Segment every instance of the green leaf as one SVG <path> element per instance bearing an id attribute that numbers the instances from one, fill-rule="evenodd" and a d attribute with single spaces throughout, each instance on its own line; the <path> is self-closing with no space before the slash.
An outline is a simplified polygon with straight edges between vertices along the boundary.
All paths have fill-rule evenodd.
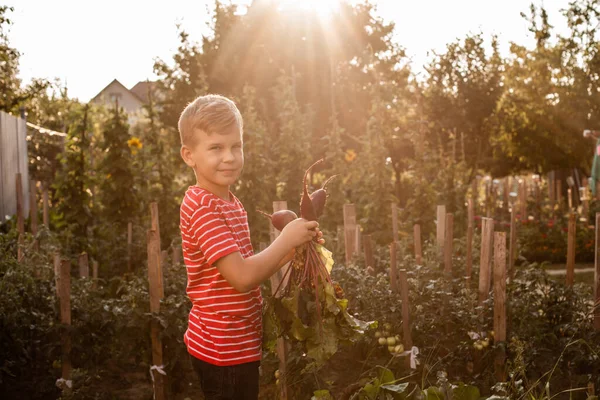
<path id="1" fill-rule="evenodd" d="M 319 390 L 315 391 L 313 396 L 312 396 L 311 400 L 333 400 L 333 398 L 328 390 Z"/>
<path id="2" fill-rule="evenodd" d="M 453 387 L 452 391 L 454 400 L 478 400 L 480 397 L 480 392 L 478 388 L 474 386 L 468 385 L 464 385 L 466 384 L 460 382 L 458 386 Z"/>
<path id="3" fill-rule="evenodd" d="M 426 389 L 424 394 L 426 395 L 425 400 L 442 400 L 446 398 L 439 388 L 433 386 Z"/>
<path id="4" fill-rule="evenodd" d="M 380 371 L 379 375 L 378 376 L 380 380 L 383 384 L 389 384 L 394 382 L 395 381 L 395 377 L 392 371 L 384 367 L 379 367 Z"/>
<path id="5" fill-rule="evenodd" d="M 382 389 L 396 393 L 401 393 L 405 392 L 405 391 L 409 385 L 409 383 L 403 383 L 399 384 L 385 384 L 381 386 Z"/>

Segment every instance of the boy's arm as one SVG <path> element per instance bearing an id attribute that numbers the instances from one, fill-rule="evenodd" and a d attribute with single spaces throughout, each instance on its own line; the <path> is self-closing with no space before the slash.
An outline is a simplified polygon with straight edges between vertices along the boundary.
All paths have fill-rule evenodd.
<path id="1" fill-rule="evenodd" d="M 309 241 L 313 240 L 315 236 L 320 236 L 316 229 L 318 225 L 315 221 L 312 222 L 301 219 L 297 219 L 286 226 L 279 237 L 268 247 L 259 253 L 248 258 L 244 259 L 239 252 L 230 253 L 216 261 L 215 265 L 221 274 L 229 283 L 233 287 L 240 292 L 247 292 L 257 287 L 271 276 L 291 259 L 290 254 L 293 256 L 293 252 L 294 248 Z"/>

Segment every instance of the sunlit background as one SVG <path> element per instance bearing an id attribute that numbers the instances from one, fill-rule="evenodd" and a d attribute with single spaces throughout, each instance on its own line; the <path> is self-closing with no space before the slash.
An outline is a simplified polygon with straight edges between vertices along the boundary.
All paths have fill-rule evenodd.
<path id="1" fill-rule="evenodd" d="M 22 53 L 20 60 L 20 75 L 25 84 L 33 77 L 58 78 L 66 82 L 71 96 L 87 101 L 115 78 L 129 88 L 144 79 L 153 79 L 153 60 L 158 57 L 168 62 L 177 49 L 178 41 L 176 25 L 180 25 L 195 42 L 210 33 L 209 25 L 214 1 L 122 1 L 110 0 L 95 2 L 65 0 L 48 2 L 43 0 L 8 0 L 6 4 L 15 8 L 9 16 L 14 21 L 9 37 L 11 44 Z M 534 43 L 519 12 L 527 11 L 529 2 L 521 0 L 492 1 L 472 0 L 445 1 L 441 0 L 414 1 L 396 0 L 372 0 L 377 6 L 377 14 L 387 21 L 395 22 L 394 41 L 406 49 L 412 60 L 414 73 L 420 74 L 432 50 L 442 51 L 446 44 L 469 33 L 483 32 L 488 37 L 492 34 L 499 35 L 502 54 L 507 55 L 510 40 L 528 45 Z M 300 14 L 312 10 L 318 14 L 323 25 L 327 27 L 329 17 L 338 11 L 338 0 L 273 0 L 274 4 L 282 14 Z M 556 33 L 565 31 L 564 20 L 560 15 L 560 9 L 568 5 L 568 0 L 534 2 L 546 8 Z M 245 13 L 252 0 L 234 0 L 239 13 Z"/>

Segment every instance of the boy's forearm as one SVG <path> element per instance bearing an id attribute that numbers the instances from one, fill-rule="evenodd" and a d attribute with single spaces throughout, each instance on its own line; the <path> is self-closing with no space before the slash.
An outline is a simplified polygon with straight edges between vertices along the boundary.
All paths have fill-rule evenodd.
<path id="1" fill-rule="evenodd" d="M 249 290 L 250 290 L 258 286 L 269 278 L 283 266 L 287 262 L 283 262 L 287 257 L 292 249 L 282 241 L 276 239 L 271 245 L 261 252 L 244 260 L 243 273 L 247 273 L 244 286 Z"/>

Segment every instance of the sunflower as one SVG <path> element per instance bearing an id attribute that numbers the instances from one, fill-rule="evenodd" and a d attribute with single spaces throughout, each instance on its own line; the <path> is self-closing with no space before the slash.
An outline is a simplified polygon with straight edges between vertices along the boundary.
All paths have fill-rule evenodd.
<path id="1" fill-rule="evenodd" d="M 344 159 L 345 157 L 346 162 L 351 162 L 355 159 L 357 155 L 355 151 L 352 149 L 348 149 L 345 154 Z"/>
<path id="2" fill-rule="evenodd" d="M 135 155 L 139 149 L 140 149 L 144 146 L 143 145 L 141 141 L 138 137 L 132 137 L 131 139 L 127 140 L 127 144 L 131 151 L 131 153 Z"/>

